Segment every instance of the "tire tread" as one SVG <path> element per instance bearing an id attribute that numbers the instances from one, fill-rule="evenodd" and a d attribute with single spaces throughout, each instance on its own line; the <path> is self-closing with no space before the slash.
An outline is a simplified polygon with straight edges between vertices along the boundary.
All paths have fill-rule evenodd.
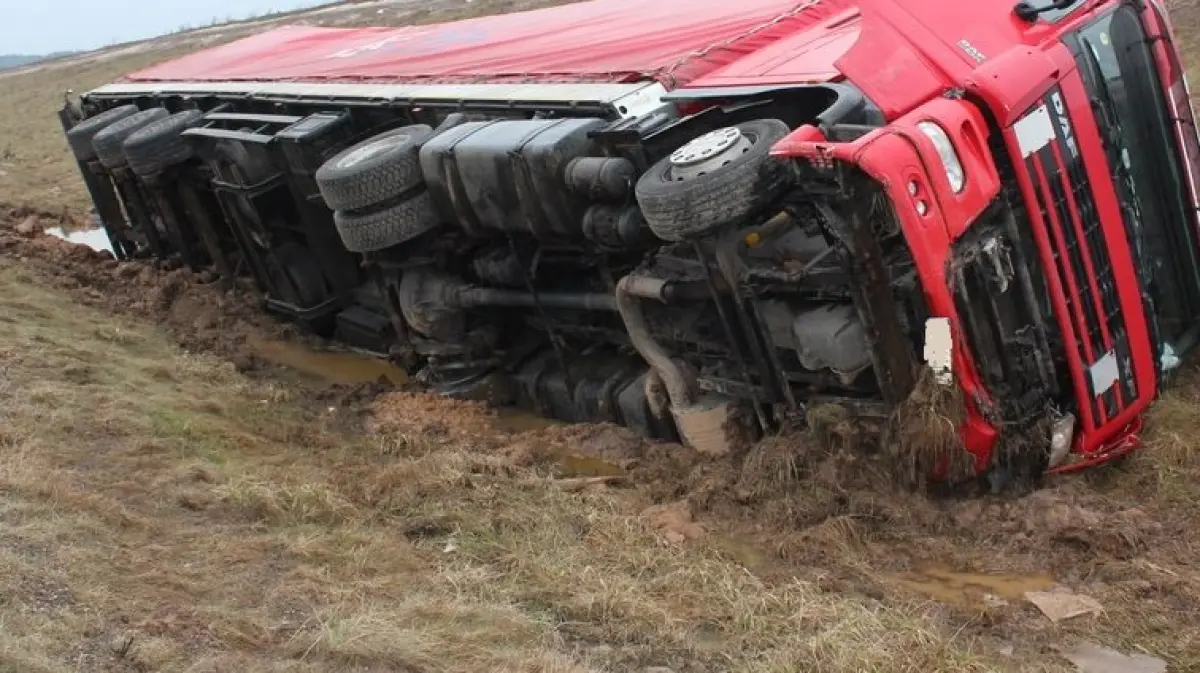
<path id="1" fill-rule="evenodd" d="M 363 210 L 398 197 L 422 184 L 423 176 L 418 156 L 419 147 L 433 133 L 429 125 L 413 125 L 380 134 L 346 149 L 323 164 L 315 176 L 320 191 L 327 206 L 333 211 L 356 211 Z M 341 168 L 336 163 L 351 152 L 400 133 L 407 133 L 413 136 L 410 142 L 403 143 L 351 167 Z"/>
<path id="2" fill-rule="evenodd" d="M 417 195 L 385 209 L 364 213 L 353 213 L 345 211 L 334 211 L 334 221 L 344 245 L 349 251 L 358 253 L 375 252 L 406 242 L 435 228 L 440 222 L 431 194 L 426 190 Z"/>

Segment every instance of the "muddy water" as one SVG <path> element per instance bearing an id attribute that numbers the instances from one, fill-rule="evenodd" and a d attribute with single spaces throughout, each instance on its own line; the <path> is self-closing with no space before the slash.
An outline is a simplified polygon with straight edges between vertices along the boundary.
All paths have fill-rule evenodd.
<path id="1" fill-rule="evenodd" d="M 536 431 L 565 424 L 564 422 L 540 416 L 526 410 L 512 407 L 497 408 L 497 416 L 493 424 L 498 431 L 516 434 Z"/>
<path id="2" fill-rule="evenodd" d="M 595 457 L 572 453 L 562 453 L 556 457 L 556 462 L 564 477 L 622 477 L 627 476 L 627 471 L 618 465 Z"/>
<path id="3" fill-rule="evenodd" d="M 383 359 L 350 352 L 318 351 L 299 345 L 251 337 L 246 344 L 254 354 L 266 360 L 329 383 L 343 384 L 376 383 L 382 378 L 394 385 L 403 385 L 408 379 L 406 372 Z"/>
<path id="4" fill-rule="evenodd" d="M 53 227 L 44 231 L 45 234 L 73 243 L 85 245 L 99 252 L 112 252 L 111 243 L 105 230 L 101 228 L 72 231 L 68 233 L 61 227 Z"/>
<path id="5" fill-rule="evenodd" d="M 897 575 L 890 578 L 895 584 L 943 603 L 971 609 L 978 609 L 1008 602 L 1022 601 L 1026 592 L 1044 591 L 1054 587 L 1054 579 L 1047 573 L 1019 574 L 993 574 L 958 572 L 938 567 L 930 567 L 918 571 Z"/>
<path id="6" fill-rule="evenodd" d="M 347 351 L 320 351 L 301 345 L 250 337 L 246 344 L 256 356 L 314 379 L 331 384 L 354 384 L 378 382 L 382 378 L 397 386 L 408 382 L 407 372 L 381 358 Z M 499 408 L 494 423 L 496 431 L 516 434 L 544 429 L 563 424 L 517 408 Z M 604 461 L 572 456 L 572 468 L 576 471 L 591 471 L 596 473 L 578 476 L 614 476 L 599 466 Z"/>

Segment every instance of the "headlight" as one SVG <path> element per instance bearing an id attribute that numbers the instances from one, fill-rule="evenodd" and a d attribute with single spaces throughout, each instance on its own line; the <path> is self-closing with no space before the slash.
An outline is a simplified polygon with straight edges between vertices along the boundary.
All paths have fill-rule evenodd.
<path id="1" fill-rule="evenodd" d="M 1049 468 L 1055 468 L 1061 466 L 1068 459 L 1074 436 L 1075 416 L 1068 413 L 1055 420 L 1051 427 L 1051 446 Z"/>
<path id="2" fill-rule="evenodd" d="M 950 137 L 938 124 L 928 121 L 918 123 L 918 128 L 929 137 L 935 146 L 944 168 L 947 178 L 952 189 L 956 193 L 960 193 L 965 185 L 965 172 Z"/>

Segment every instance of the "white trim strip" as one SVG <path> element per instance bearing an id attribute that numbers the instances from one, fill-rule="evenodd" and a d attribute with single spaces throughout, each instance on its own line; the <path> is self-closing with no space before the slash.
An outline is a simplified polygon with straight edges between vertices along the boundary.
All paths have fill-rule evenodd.
<path id="1" fill-rule="evenodd" d="M 612 106 L 628 117 L 637 116 L 657 107 L 666 89 L 659 83 L 527 83 L 505 84 L 372 84 L 285 82 L 128 82 L 109 84 L 90 91 L 87 95 L 106 96 L 234 95 L 252 97 L 274 97 L 304 99 L 352 99 L 394 102 L 411 100 L 555 103 L 588 103 Z"/>
<path id="2" fill-rule="evenodd" d="M 1120 372 L 1115 353 L 1110 351 L 1093 364 L 1089 370 L 1093 391 L 1096 397 L 1100 397 L 1109 391 L 1120 379 Z"/>
<path id="3" fill-rule="evenodd" d="M 1032 112 L 1015 123 L 1013 127 L 1023 157 L 1027 157 L 1043 148 L 1056 138 L 1056 133 L 1048 110 L 1045 105 L 1041 105 Z"/>
<path id="4" fill-rule="evenodd" d="M 937 382 L 943 385 L 949 385 L 953 383 L 953 341 L 950 320 L 944 317 L 933 317 L 926 320 L 925 333 L 924 358 L 926 362 L 935 375 Z"/>

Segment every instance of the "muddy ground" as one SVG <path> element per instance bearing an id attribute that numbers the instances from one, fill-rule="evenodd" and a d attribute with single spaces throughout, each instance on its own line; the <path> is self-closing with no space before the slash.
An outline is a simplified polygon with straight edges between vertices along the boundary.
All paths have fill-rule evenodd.
<path id="1" fill-rule="evenodd" d="M 69 231 L 86 230 L 88 220 L 67 214 L 46 212 L 26 207 L 0 205 L 6 227 L 0 235 L 0 251 L 35 270 L 53 287 L 67 291 L 80 302 L 119 315 L 129 316 L 161 326 L 185 349 L 210 353 L 228 359 L 244 373 L 271 366 L 253 347 L 254 340 L 269 342 L 280 341 L 315 347 L 318 343 L 296 327 L 273 319 L 261 311 L 261 301 L 250 282 L 242 282 L 234 289 L 217 282 L 215 273 L 195 273 L 185 268 L 170 268 L 153 261 L 139 261 L 120 265 L 110 253 L 67 242 L 44 233 L 48 228 Z"/>
<path id="2" fill-rule="evenodd" d="M 768 597 L 798 581 L 826 596 L 874 611 L 902 605 L 903 614 L 934 634 L 921 670 L 1060 670 L 1056 649 L 1083 637 L 1128 652 L 1146 651 L 1173 664 L 1171 670 L 1200 670 L 1200 621 L 1192 608 L 1200 598 L 1200 573 L 1194 563 L 1200 466 L 1186 429 L 1199 416 L 1193 375 L 1160 405 L 1151 424 L 1148 450 L 1124 463 L 997 496 L 969 488 L 949 497 L 931 497 L 896 486 L 885 459 L 798 438 L 769 442 L 745 455 L 710 460 L 677 445 L 649 443 L 617 427 L 539 423 L 475 405 L 374 386 L 329 385 L 328 381 L 279 376 L 285 370 L 252 344 L 264 342 L 319 349 L 317 342 L 263 315 L 247 288 L 223 289 L 206 276 L 134 262 L 118 263 L 106 254 L 41 234 L 43 228 L 61 225 L 52 214 L 0 208 L 0 256 L 17 264 L 37 285 L 62 292 L 81 305 L 165 330 L 181 348 L 229 360 L 251 378 L 282 383 L 315 414 L 338 407 L 363 423 L 349 430 L 357 438 L 467 456 L 483 480 L 541 478 L 580 498 L 596 497 L 655 536 L 666 549 L 700 549 L 747 573 Z M 1096 598 L 1105 612 L 1053 624 L 1026 599 L 1026 591 L 1064 590 Z M 333 482 L 352 501 L 374 502 L 383 496 L 365 479 Z M 682 670 L 722 670 L 719 657 L 691 653 L 671 663 Z M 453 507 L 422 523 L 439 540 L 460 524 Z M 586 640 L 613 647 L 611 630 L 569 620 Z M 506 518 L 519 512 L 493 511 L 490 526 L 522 525 Z M 456 488 L 475 489 L 470 477 Z"/>

